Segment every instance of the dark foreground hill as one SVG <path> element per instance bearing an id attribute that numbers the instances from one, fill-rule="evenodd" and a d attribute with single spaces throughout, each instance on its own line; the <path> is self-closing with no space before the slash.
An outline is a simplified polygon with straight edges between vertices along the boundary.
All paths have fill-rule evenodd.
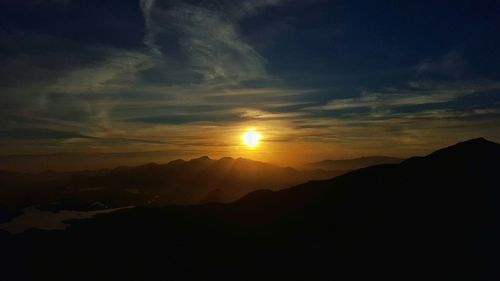
<path id="1" fill-rule="evenodd" d="M 7 280 L 399 280 L 500 280 L 500 200 L 500 145 L 481 139 L 474 139 L 435 152 L 425 157 L 408 159 L 401 163 L 375 166 L 352 172 L 327 181 L 315 181 L 277 192 L 267 191 L 254 192 L 232 204 L 213 204 L 186 207 L 138 208 L 75 223 L 66 231 L 33 231 L 13 236 L 2 232 L 2 274 L 8 276 Z"/>

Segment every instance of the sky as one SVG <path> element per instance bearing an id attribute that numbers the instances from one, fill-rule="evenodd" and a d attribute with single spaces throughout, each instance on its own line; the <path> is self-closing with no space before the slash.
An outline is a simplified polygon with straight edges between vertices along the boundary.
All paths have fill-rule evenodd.
<path id="1" fill-rule="evenodd" d="M 500 143 L 500 2 L 486 0 L 476 1 L 240 0 L 1 0 L 0 5 L 0 169 L 19 170 L 75 170 L 168 161 L 179 158 L 188 159 L 205 155 L 212 157 L 242 157 L 284 165 L 291 165 L 327 159 L 338 159 L 372 155 L 407 157 L 426 154 L 438 148 L 480 136 Z M 261 133 L 262 140 L 254 150 L 241 144 L 241 134 L 251 128 Z"/>

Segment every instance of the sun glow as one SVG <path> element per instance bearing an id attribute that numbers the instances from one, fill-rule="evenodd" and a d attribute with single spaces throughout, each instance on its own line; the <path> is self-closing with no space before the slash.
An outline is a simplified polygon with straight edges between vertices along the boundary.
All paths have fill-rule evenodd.
<path id="1" fill-rule="evenodd" d="M 252 129 L 250 129 L 242 135 L 242 140 L 245 145 L 249 148 L 255 148 L 258 144 L 261 138 L 261 134 Z"/>

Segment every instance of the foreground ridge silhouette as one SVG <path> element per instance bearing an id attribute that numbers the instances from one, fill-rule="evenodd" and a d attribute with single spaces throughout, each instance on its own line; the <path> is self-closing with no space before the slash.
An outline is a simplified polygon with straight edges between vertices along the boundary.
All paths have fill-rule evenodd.
<path id="1" fill-rule="evenodd" d="M 338 170 L 354 170 L 380 164 L 388 164 L 399 163 L 403 161 L 404 159 L 397 158 L 393 157 L 381 156 L 370 156 L 366 157 L 363 157 L 351 159 L 335 160 L 325 160 L 318 162 L 310 163 L 305 166 L 308 168 L 315 169 Z"/>
<path id="2" fill-rule="evenodd" d="M 161 208 L 138 208 L 76 222 L 66 231 L 31 231 L 18 235 L 1 234 L 2 261 L 9 280 L 278 280 L 500 280 L 500 220 L 500 176 L 500 144 L 478 138 L 441 149 L 425 157 L 414 157 L 397 164 L 379 165 L 361 169 L 324 181 L 313 181 L 280 191 L 256 191 L 233 203 Z"/>

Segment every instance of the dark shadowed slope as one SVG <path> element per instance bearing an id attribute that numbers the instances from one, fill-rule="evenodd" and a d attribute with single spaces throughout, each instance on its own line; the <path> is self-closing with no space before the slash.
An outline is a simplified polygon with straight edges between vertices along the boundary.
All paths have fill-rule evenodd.
<path id="1" fill-rule="evenodd" d="M 344 171 L 354 170 L 371 166 L 375 165 L 386 164 L 393 164 L 402 162 L 404 159 L 382 156 L 371 156 L 367 157 L 364 157 L 352 159 L 336 160 L 325 160 L 308 164 L 304 167 L 311 169 L 334 170 L 346 170 Z"/>
<path id="2" fill-rule="evenodd" d="M 12 276 L 35 280 L 47 277 L 51 280 L 128 280 L 424 280 L 499 280 L 500 242 L 499 208 L 500 192 L 500 145 L 481 139 L 475 139 L 440 150 L 426 157 L 408 159 L 402 163 L 376 166 L 363 169 L 326 181 L 315 181 L 277 192 L 267 191 L 254 192 L 232 204 L 214 204 L 186 207 L 140 208 L 77 223 L 66 231 L 48 232 L 34 231 L 16 236 L 4 234 L 5 260 Z"/>

